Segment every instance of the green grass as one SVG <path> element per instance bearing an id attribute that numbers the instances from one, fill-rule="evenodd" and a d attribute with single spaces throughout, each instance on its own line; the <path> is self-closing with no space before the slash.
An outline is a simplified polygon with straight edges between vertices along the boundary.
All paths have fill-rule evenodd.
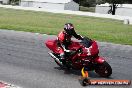
<path id="1" fill-rule="evenodd" d="M 36 32 L 50 34 L 54 34 L 54 35 L 58 34 L 58 32 L 62 30 L 64 25 L 66 22 L 70 22 L 73 23 L 76 29 L 77 33 L 82 34 L 80 35 L 91 37 L 89 38 L 95 39 L 99 41 L 111 42 L 115 43 L 122 44 L 132 45 L 132 26 L 130 25 L 124 25 L 122 21 L 118 21 L 116 20 L 99 18 L 82 16 L 70 15 L 60 14 L 56 14 L 44 12 L 26 11 L 20 10 L 16 10 L 10 9 L 0 8 L 0 29 L 4 29 L 20 31 Z"/>

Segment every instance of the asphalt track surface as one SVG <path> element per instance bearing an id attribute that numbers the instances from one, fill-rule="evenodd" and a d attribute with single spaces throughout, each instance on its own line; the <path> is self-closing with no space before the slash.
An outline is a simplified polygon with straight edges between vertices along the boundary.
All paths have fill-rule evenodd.
<path id="1" fill-rule="evenodd" d="M 80 84 L 78 80 L 78 79 L 80 75 L 80 71 L 70 70 L 72 71 L 67 71 L 59 68 L 53 60 L 48 54 L 47 52 L 49 51 L 44 44 L 44 42 L 48 39 L 52 39 L 57 37 L 53 36 L 50 36 L 46 35 L 38 34 L 23 32 L 19 32 L 3 30 L 0 30 L 0 80 L 19 86 L 23 88 L 83 88 Z M 102 43 L 98 42 L 100 50 L 100 55 L 106 57 L 106 61 L 110 64 L 113 70 L 113 73 L 109 79 L 127 79 L 132 80 L 132 46 L 127 45 L 123 45 L 107 43 Z M 132 88 L 132 86 L 88 86 L 85 88 Z M 100 77 L 95 73 L 93 72 L 89 72 L 90 78 L 93 79 L 105 79 Z"/>

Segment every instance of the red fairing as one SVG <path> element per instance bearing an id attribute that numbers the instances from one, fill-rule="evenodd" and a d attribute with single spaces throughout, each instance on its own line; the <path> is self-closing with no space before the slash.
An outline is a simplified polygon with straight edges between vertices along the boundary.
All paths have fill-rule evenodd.
<path id="1" fill-rule="evenodd" d="M 85 47 L 76 42 L 73 42 L 71 48 L 70 46 L 70 50 L 72 48 L 76 49 L 75 48 L 77 49 L 81 47 L 82 47 L 83 51 L 84 52 L 80 55 L 82 56 L 86 56 L 84 57 L 89 56 L 93 56 L 98 54 L 99 52 L 98 46 L 96 42 L 96 41 L 93 40 L 92 43 L 92 45 L 88 48 Z"/>
<path id="2" fill-rule="evenodd" d="M 52 51 L 56 53 L 60 53 L 64 52 L 62 48 L 60 47 L 58 47 L 57 42 L 57 40 L 49 40 L 45 42 L 46 46 Z"/>
<path id="3" fill-rule="evenodd" d="M 73 41 L 72 40 L 71 45 L 70 44 L 68 48 L 71 50 L 75 50 L 81 47 L 82 47 L 79 42 Z"/>
<path id="4" fill-rule="evenodd" d="M 99 51 L 98 47 L 97 42 L 96 43 L 93 39 L 92 44 L 90 47 L 89 46 L 90 52 L 92 56 L 98 54 L 99 52 Z"/>
<path id="5" fill-rule="evenodd" d="M 102 57 L 98 56 L 95 60 L 96 63 L 100 63 L 100 64 L 104 62 L 106 60 Z"/>

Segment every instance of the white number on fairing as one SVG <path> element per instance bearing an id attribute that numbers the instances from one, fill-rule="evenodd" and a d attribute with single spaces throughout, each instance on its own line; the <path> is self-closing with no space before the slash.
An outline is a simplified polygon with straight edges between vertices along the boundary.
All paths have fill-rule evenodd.
<path id="1" fill-rule="evenodd" d="M 91 46 L 88 48 L 85 47 L 85 48 L 87 51 L 87 55 L 90 56 L 91 55 L 90 48 L 92 48 L 92 46 Z"/>

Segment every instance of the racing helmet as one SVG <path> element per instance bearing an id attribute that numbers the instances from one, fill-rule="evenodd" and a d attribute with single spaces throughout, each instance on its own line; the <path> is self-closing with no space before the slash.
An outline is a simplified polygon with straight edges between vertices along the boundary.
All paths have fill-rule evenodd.
<path id="1" fill-rule="evenodd" d="M 64 25 L 64 29 L 65 31 L 68 35 L 72 35 L 73 31 L 74 31 L 74 27 L 72 23 L 67 23 Z"/>

